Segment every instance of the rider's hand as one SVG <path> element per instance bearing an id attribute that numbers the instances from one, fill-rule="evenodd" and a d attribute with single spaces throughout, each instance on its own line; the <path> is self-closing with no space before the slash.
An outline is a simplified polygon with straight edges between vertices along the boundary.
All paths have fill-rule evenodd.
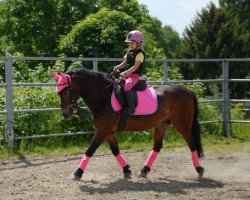
<path id="1" fill-rule="evenodd" d="M 113 72 L 115 72 L 119 71 L 118 66 L 114 66 L 116 67 L 113 67 Z"/>
<path id="2" fill-rule="evenodd" d="M 120 77 L 125 78 L 127 75 L 126 71 L 121 73 L 120 72 Z"/>

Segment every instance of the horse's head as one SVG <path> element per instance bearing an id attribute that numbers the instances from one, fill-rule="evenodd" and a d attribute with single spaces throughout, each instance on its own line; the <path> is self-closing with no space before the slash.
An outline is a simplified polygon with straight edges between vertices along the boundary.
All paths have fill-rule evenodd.
<path id="1" fill-rule="evenodd" d="M 61 113 L 64 117 L 68 117 L 72 116 L 77 105 L 77 101 L 79 98 L 79 94 L 76 89 L 76 88 L 72 82 L 71 77 L 67 74 L 62 73 L 58 74 L 52 72 L 53 77 L 56 79 L 58 83 L 57 84 L 56 91 L 59 95 L 61 100 Z"/>

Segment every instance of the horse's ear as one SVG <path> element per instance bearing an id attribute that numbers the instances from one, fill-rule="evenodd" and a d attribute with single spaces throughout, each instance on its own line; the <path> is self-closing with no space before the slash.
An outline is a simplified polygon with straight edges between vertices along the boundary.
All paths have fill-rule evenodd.
<path id="1" fill-rule="evenodd" d="M 61 75 L 54 73 L 56 72 L 52 72 L 52 76 L 57 80 L 59 80 L 60 76 Z"/>
<path id="2" fill-rule="evenodd" d="M 65 74 L 61 72 L 60 71 L 60 76 L 66 77 L 65 76 Z"/>
<path id="3" fill-rule="evenodd" d="M 60 76 L 62 77 L 62 81 L 66 82 L 71 83 L 71 78 L 68 74 L 60 72 Z"/>

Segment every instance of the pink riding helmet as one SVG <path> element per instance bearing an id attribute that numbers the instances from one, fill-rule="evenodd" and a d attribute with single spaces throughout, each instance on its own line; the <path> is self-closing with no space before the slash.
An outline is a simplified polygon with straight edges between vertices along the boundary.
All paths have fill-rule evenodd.
<path id="1" fill-rule="evenodd" d="M 142 42 L 144 41 L 144 37 L 143 33 L 137 30 L 134 30 L 130 32 L 129 33 L 126 38 L 125 42 L 130 42 L 134 41 L 138 42 Z"/>

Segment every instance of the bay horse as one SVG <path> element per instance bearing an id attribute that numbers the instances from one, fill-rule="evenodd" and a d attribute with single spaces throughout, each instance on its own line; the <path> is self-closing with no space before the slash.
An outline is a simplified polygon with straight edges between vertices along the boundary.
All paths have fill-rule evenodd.
<path id="1" fill-rule="evenodd" d="M 116 135 L 121 117 L 121 114 L 114 111 L 111 105 L 111 96 L 113 89 L 114 80 L 112 80 L 100 72 L 96 72 L 84 69 L 83 69 L 58 74 L 52 73 L 58 82 L 56 89 L 60 97 L 61 103 L 61 113 L 64 117 L 68 117 L 72 116 L 76 107 L 76 101 L 81 97 L 93 116 L 93 120 L 95 131 L 93 140 L 83 156 L 79 166 L 74 175 L 73 180 L 80 180 L 85 170 L 90 159 L 101 144 L 106 140 L 109 144 L 110 148 L 118 163 L 123 169 L 124 178 L 130 178 L 131 174 L 128 163 L 124 157 L 120 152 L 117 140 Z M 158 106 L 157 110 L 154 114 L 146 115 L 131 115 L 127 117 L 127 121 L 124 127 L 124 131 L 141 131 L 154 128 L 154 133 L 153 137 L 154 141 L 152 150 L 138 176 L 143 177 L 147 176 L 162 147 L 164 135 L 169 126 L 173 126 L 183 137 L 187 143 L 191 153 L 193 165 L 199 176 L 203 176 L 204 172 L 204 168 L 200 166 L 199 159 L 203 157 L 203 150 L 201 142 L 200 129 L 198 121 L 198 105 L 196 96 L 192 91 L 182 86 L 172 85 L 162 85 L 155 88 L 158 102 Z"/>

